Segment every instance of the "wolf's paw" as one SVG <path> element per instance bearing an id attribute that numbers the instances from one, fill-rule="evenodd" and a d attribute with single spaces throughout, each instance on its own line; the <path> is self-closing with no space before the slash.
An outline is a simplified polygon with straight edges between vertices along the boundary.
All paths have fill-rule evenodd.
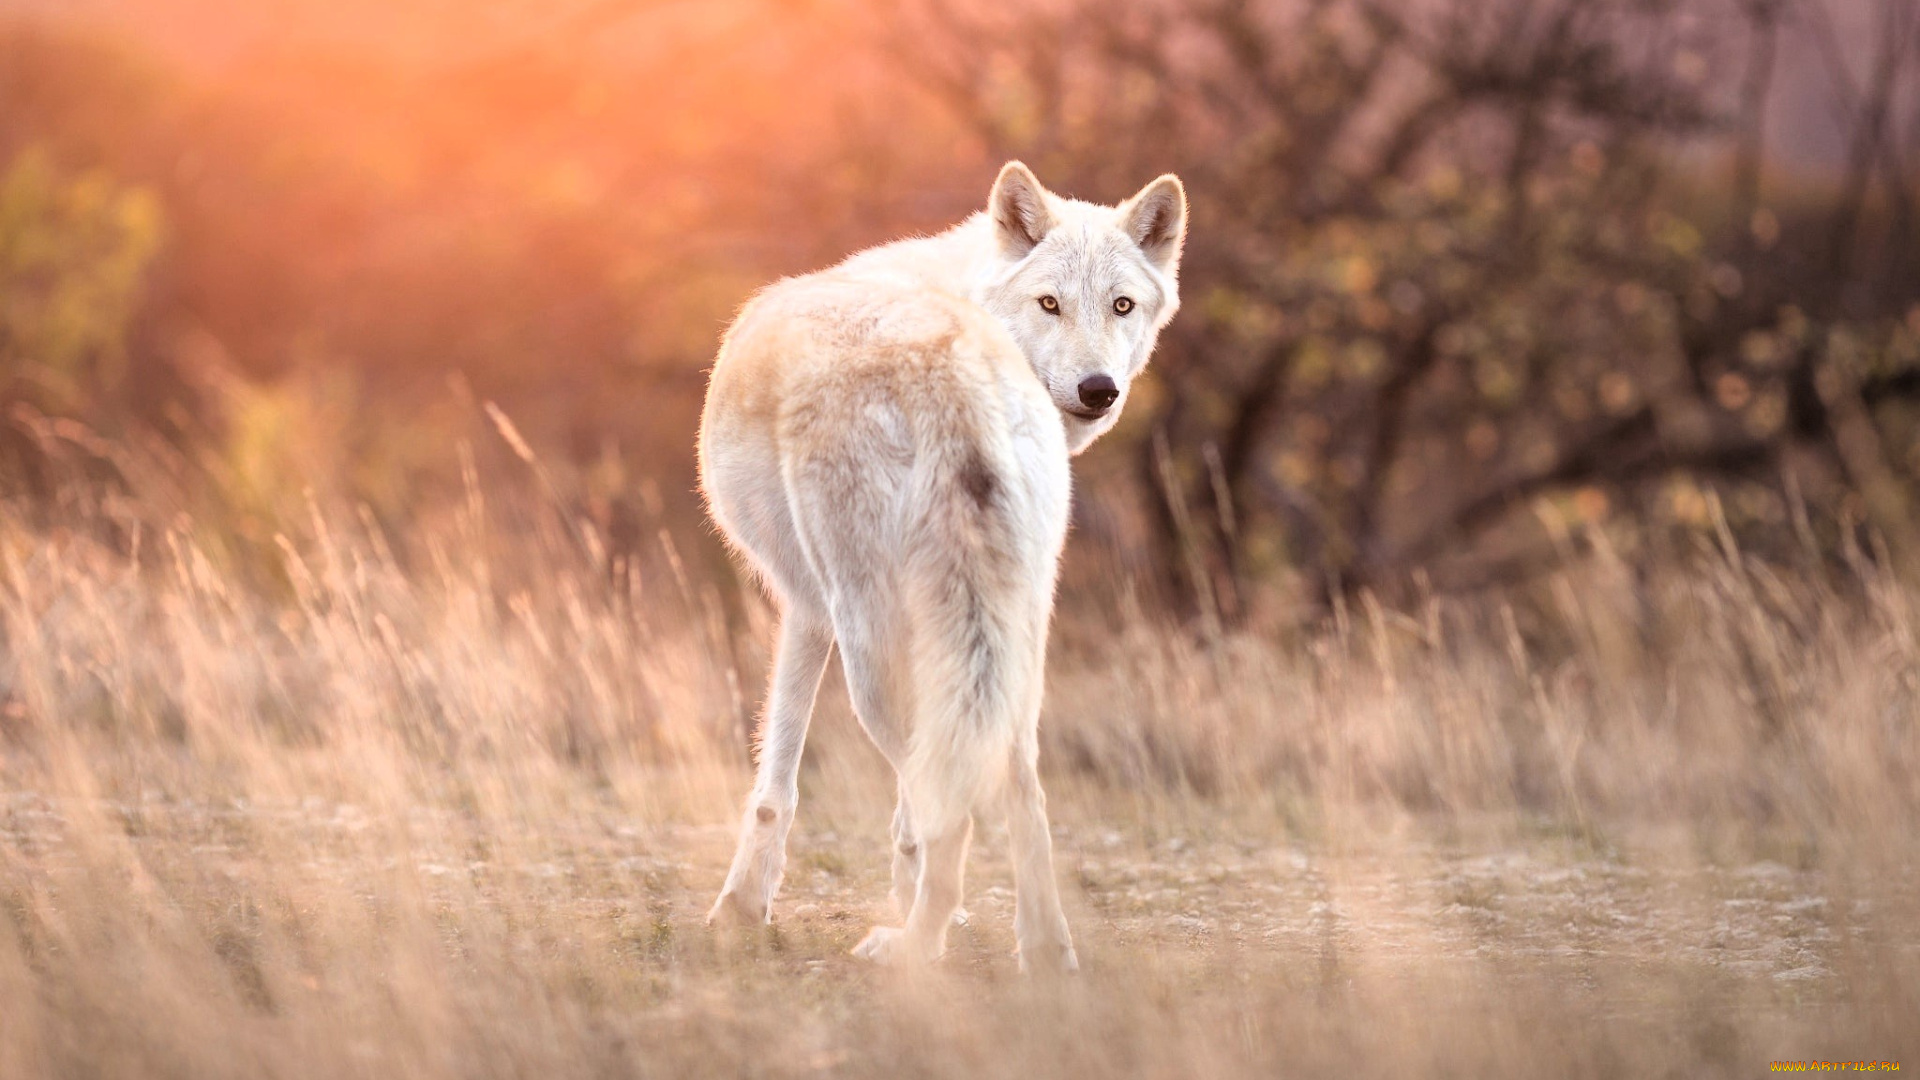
<path id="1" fill-rule="evenodd" d="M 891 927 L 873 927 L 869 933 L 852 951 L 852 955 L 880 966 L 896 967 L 920 962 L 921 958 L 916 956 L 903 929 Z"/>
<path id="2" fill-rule="evenodd" d="M 722 893 L 706 917 L 706 923 L 709 928 L 717 930 L 762 926 L 770 922 L 770 910 L 767 905 L 756 902 L 739 891 L 729 890 Z"/>
<path id="3" fill-rule="evenodd" d="M 1039 975 L 1057 975 L 1076 974 L 1079 969 L 1076 953 L 1071 944 L 1045 944 L 1031 947 L 1022 947 L 1018 950 L 1019 966 L 1022 974 Z"/>

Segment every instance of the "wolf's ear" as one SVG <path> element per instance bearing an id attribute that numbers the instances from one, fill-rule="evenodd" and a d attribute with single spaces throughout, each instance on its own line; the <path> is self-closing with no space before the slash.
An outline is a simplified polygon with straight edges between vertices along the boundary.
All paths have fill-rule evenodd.
<path id="1" fill-rule="evenodd" d="M 989 213 L 1003 248 L 1012 257 L 1019 258 L 1031 251 L 1055 225 L 1053 217 L 1047 206 L 1045 188 L 1022 162 L 1011 161 L 1002 168 L 989 195 Z"/>
<path id="2" fill-rule="evenodd" d="M 1186 227 L 1187 201 L 1181 181 L 1174 174 L 1165 174 L 1150 183 L 1118 208 L 1122 228 L 1157 267 L 1170 273 L 1175 270 L 1180 259 Z"/>

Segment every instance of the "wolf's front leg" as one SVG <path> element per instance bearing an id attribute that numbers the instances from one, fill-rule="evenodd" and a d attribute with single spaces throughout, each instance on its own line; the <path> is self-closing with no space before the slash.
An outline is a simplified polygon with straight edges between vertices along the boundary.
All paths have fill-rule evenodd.
<path id="1" fill-rule="evenodd" d="M 920 875 L 921 851 L 919 839 L 913 828 L 906 794 L 903 787 L 899 794 L 890 835 L 893 841 L 892 868 L 892 897 L 900 917 L 904 919 L 910 914 Z"/>
<path id="2" fill-rule="evenodd" d="M 921 837 L 919 854 L 921 865 L 912 905 L 904 928 L 875 927 L 853 951 L 855 955 L 882 965 L 914 965 L 934 962 L 944 953 L 947 932 L 962 897 L 964 868 L 972 827 L 970 816 L 941 836 Z"/>
<path id="3" fill-rule="evenodd" d="M 713 926 L 733 924 L 760 925 L 769 921 L 771 904 L 784 872 L 786 842 L 798 804 L 798 769 L 816 695 L 834 639 L 824 620 L 809 619 L 791 609 L 782 616 L 771 687 L 758 738 L 759 755 L 756 781 L 743 817 L 737 850 L 724 886 L 706 921 Z"/>

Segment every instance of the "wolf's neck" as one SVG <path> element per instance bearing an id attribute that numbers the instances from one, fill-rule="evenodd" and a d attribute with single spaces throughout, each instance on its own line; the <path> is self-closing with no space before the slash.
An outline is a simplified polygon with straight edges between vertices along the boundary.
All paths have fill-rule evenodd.
<path id="1" fill-rule="evenodd" d="M 990 221 L 984 213 L 978 213 L 939 234 L 896 241 L 855 255 L 840 266 L 841 271 L 855 276 L 883 278 L 935 289 L 979 303 L 985 290 L 1007 265 L 995 239 Z"/>

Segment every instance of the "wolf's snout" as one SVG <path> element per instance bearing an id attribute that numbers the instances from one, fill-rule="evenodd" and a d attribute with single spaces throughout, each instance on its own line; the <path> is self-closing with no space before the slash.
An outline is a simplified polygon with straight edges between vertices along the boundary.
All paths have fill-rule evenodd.
<path id="1" fill-rule="evenodd" d="M 1080 381 L 1078 388 L 1079 399 L 1084 406 L 1092 410 L 1103 412 L 1110 408 L 1121 394 L 1113 378 L 1104 374 L 1094 374 Z"/>

